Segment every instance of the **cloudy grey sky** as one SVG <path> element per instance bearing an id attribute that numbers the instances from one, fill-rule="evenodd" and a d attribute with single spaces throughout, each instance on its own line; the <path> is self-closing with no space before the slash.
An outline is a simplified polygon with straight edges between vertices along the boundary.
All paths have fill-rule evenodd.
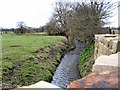
<path id="1" fill-rule="evenodd" d="M 24 21 L 25 22 L 27 26 L 35 27 L 39 27 L 44 25 L 48 22 L 50 17 L 51 17 L 53 9 L 53 3 L 57 0 L 0 0 L 0 27 L 7 28 L 15 28 L 16 26 L 16 22 L 20 21 Z M 114 12 L 115 16 L 108 21 L 112 22 L 114 23 L 110 24 L 111 28 L 113 26 L 117 27 L 118 25 L 118 9 L 115 9 Z M 115 2 L 120 1 L 120 0 L 112 0 L 112 2 Z M 78 1 L 80 0 L 76 0 Z"/>

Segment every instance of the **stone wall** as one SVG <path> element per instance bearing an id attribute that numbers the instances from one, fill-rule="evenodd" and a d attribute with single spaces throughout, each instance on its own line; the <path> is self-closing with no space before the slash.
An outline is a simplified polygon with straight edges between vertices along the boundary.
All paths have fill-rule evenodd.
<path id="1" fill-rule="evenodd" d="M 118 70 L 119 66 L 118 57 L 120 54 L 120 38 L 118 34 L 112 35 L 114 34 L 98 34 L 100 35 L 95 35 L 95 52 L 94 56 L 95 62 L 92 69 L 93 72 L 96 71 L 100 72 L 106 70 L 112 71 L 117 70 Z"/>
<path id="2" fill-rule="evenodd" d="M 100 35 L 95 35 L 95 52 L 94 57 L 95 62 L 92 68 L 92 73 L 87 76 L 80 79 L 74 81 L 69 84 L 71 85 L 69 85 L 67 90 L 71 90 L 71 88 L 118 88 L 119 84 L 118 82 L 120 73 L 118 73 L 118 71 L 120 68 L 119 58 L 118 58 L 120 55 L 120 42 L 119 35 L 115 34 L 117 35 L 107 34 L 98 34 Z"/>
<path id="3" fill-rule="evenodd" d="M 114 34 L 98 34 L 100 35 L 95 35 L 95 47 L 94 60 L 95 60 L 101 55 L 110 55 L 116 53 L 120 51 L 120 38 L 118 34 L 112 35 Z"/>

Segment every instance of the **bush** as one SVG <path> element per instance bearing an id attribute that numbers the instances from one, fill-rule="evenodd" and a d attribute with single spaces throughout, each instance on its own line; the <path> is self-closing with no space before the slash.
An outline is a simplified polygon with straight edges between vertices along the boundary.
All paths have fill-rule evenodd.
<path id="1" fill-rule="evenodd" d="M 27 30 L 26 28 L 19 28 L 15 29 L 14 33 L 19 34 L 24 34 L 28 31 Z"/>

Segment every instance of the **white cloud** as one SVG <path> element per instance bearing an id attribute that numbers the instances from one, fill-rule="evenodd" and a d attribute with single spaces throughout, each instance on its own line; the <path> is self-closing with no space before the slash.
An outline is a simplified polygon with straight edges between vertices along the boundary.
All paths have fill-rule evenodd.
<path id="1" fill-rule="evenodd" d="M 35 27 L 39 27 L 40 25 L 44 25 L 48 20 L 51 15 L 52 10 L 52 6 L 50 5 L 55 1 L 53 0 L 0 0 L 0 12 L 1 10 L 0 19 L 0 27 L 16 27 L 16 22 L 20 21 L 21 20 L 25 22 L 26 24 L 26 25 Z"/>
<path id="2" fill-rule="evenodd" d="M 112 23 L 110 24 L 105 26 L 118 27 L 118 9 L 116 5 L 116 7 L 113 11 L 113 17 L 112 17 L 108 20 Z M 118 3 L 118 1 L 120 1 L 120 0 L 111 0 L 113 3 Z"/>
<path id="3" fill-rule="evenodd" d="M 16 22 L 20 21 L 21 20 L 25 22 L 27 26 L 36 27 L 42 26 L 43 25 L 48 22 L 49 19 L 51 15 L 51 13 L 53 9 L 52 3 L 53 3 L 57 0 L 0 0 L 0 27 L 9 28 L 16 27 Z M 117 14 L 111 19 L 109 20 L 113 22 L 114 23 L 110 26 L 114 25 L 115 26 L 119 25 L 118 24 L 118 18 Z M 118 0 L 112 0 L 112 1 L 116 2 L 114 1 L 120 1 Z M 113 11 L 116 13 L 117 13 L 117 10 Z"/>

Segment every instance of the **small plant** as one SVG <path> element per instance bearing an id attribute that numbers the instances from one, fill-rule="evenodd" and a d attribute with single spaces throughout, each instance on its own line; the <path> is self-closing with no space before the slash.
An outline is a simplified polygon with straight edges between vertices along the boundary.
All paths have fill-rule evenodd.
<path id="1" fill-rule="evenodd" d="M 80 76 L 84 77 L 85 76 L 89 74 L 90 72 L 91 74 L 92 67 L 94 60 L 93 58 L 94 54 L 94 45 L 92 44 L 88 44 L 90 45 L 87 45 L 81 53 L 80 56 L 79 66 Z"/>

